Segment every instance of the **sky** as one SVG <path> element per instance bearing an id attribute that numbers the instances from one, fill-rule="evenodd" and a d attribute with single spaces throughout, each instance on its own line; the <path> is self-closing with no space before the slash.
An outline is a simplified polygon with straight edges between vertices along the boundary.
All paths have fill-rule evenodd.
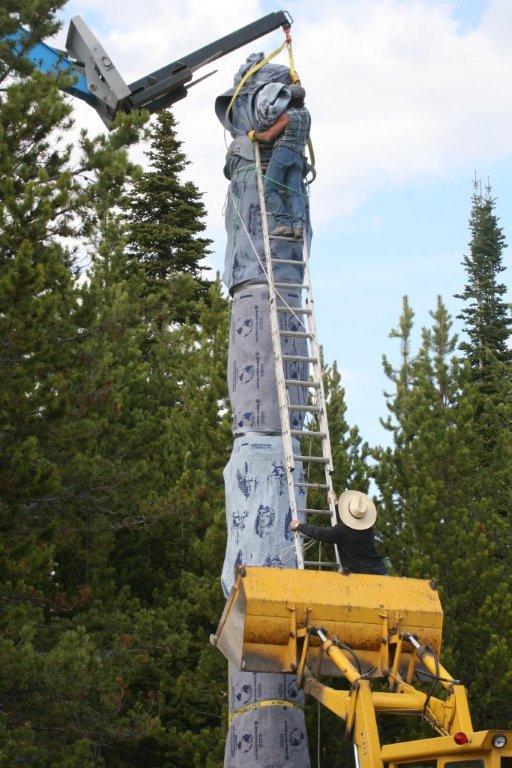
<path id="1" fill-rule="evenodd" d="M 289 0 L 284 6 L 264 0 L 218 0 L 214 3 L 178 0 L 71 0 L 60 13 L 65 26 L 53 42 L 63 48 L 67 20 L 79 13 L 96 34 L 128 83 L 272 11 L 287 9 L 295 20 L 292 29 L 296 66 L 307 91 L 318 176 L 311 190 L 312 221 L 315 233 L 311 251 L 311 268 L 319 337 L 328 363 L 337 360 L 346 390 L 349 419 L 373 445 L 390 440 L 378 421 L 386 412 L 383 391 L 387 385 L 380 362 L 383 352 L 393 361 L 398 361 L 397 343 L 388 336 L 400 313 L 403 294 L 408 296 L 416 317 L 416 339 L 441 294 L 454 317 L 454 329 L 460 332 L 460 304 L 453 296 L 463 288 L 465 277 L 461 262 L 469 241 L 468 222 L 474 177 L 491 183 L 498 215 L 508 241 L 512 242 L 512 3 L 508 0 L 308 0 Z M 214 97 L 231 86 L 233 74 L 251 51 L 272 50 L 283 40 L 280 30 L 215 62 L 216 74 L 191 90 L 188 97 L 173 107 L 185 151 L 191 161 L 187 174 L 203 192 L 208 212 L 208 236 L 215 242 L 208 263 L 213 270 L 222 270 L 225 236 L 222 212 L 227 186 L 222 170 L 226 148 L 223 129 L 213 112 Z M 76 125 L 96 133 L 104 129 L 100 120 L 89 106 L 74 100 Z M 503 277 L 510 287 L 510 269 Z M 142 147 L 136 158 L 144 163 Z"/>

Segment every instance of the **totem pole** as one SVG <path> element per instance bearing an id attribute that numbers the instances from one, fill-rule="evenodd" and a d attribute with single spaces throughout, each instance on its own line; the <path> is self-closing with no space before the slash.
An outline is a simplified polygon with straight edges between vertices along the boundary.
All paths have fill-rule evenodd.
<path id="1" fill-rule="evenodd" d="M 293 539 L 289 526 L 291 520 L 270 327 L 265 259 L 253 145 L 247 137 L 249 129 L 266 130 L 286 107 L 290 98 L 290 71 L 286 66 L 267 64 L 245 83 L 228 111 L 235 89 L 231 89 L 217 98 L 215 106 L 217 116 L 232 139 L 227 154 L 224 173 L 229 182 L 225 219 L 228 238 L 223 278 L 232 298 L 228 368 L 228 384 L 233 417 L 233 450 L 224 472 L 228 539 L 221 581 L 225 597 L 229 596 L 237 566 L 248 565 L 297 568 Z M 229 667 L 229 729 L 225 751 L 224 768 L 310 768 L 303 708 L 304 696 L 292 674 L 248 673 Z M 276 259 L 302 262 L 302 246 L 299 241 L 272 240 L 271 248 Z M 277 266 L 274 272 L 276 281 L 293 284 L 303 282 L 303 268 L 289 263 Z M 306 363 L 286 362 L 285 378 L 306 381 L 309 373 Z M 301 290 L 281 287 L 279 301 L 291 307 L 301 306 Z M 306 341 L 286 336 L 283 343 L 293 355 L 307 355 Z M 282 312 L 282 330 L 304 331 L 301 320 L 292 314 Z M 251 55 L 235 76 L 235 88 L 248 70 L 265 56 L 261 53 Z M 301 405 L 305 390 L 292 387 L 289 392 L 290 402 Z M 303 412 L 291 412 L 293 428 L 302 428 Z M 272 149 L 261 144 L 262 167 L 264 171 Z M 298 488 L 299 507 L 306 507 L 303 489 Z M 308 209 L 306 236 L 311 237 Z M 300 464 L 295 470 L 300 480 L 302 473 Z"/>

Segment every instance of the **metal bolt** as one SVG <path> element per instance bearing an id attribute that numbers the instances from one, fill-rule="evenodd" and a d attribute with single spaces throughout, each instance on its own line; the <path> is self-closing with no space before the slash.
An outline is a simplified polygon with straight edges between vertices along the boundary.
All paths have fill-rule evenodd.
<path id="1" fill-rule="evenodd" d="M 91 83 L 89 87 L 91 91 L 95 91 L 97 88 L 97 86 L 93 83 Z"/>

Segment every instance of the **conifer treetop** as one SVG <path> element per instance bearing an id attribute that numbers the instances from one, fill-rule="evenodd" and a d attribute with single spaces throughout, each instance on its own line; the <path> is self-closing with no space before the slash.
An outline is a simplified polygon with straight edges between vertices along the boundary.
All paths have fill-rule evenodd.
<path id="1" fill-rule="evenodd" d="M 512 362 L 512 351 L 509 346 L 512 321 L 510 307 L 505 298 L 507 289 L 504 283 L 499 280 L 499 276 L 505 269 L 503 262 L 503 251 L 506 246 L 505 237 L 495 211 L 496 203 L 489 183 L 482 192 L 481 182 L 475 179 L 470 220 L 471 239 L 469 245 L 470 251 L 463 259 L 467 280 L 464 290 L 455 296 L 464 302 L 464 306 L 457 318 L 463 320 L 468 340 L 460 343 L 460 349 L 465 352 L 475 379 L 485 378 L 487 368 L 493 359 L 506 363 Z"/>

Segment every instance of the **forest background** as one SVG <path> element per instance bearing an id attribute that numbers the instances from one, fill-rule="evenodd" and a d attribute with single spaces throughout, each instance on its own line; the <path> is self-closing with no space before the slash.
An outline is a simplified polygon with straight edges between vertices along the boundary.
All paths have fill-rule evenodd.
<path id="1" fill-rule="evenodd" d="M 211 244 L 204 236 L 204 209 L 199 188 L 181 178 L 186 163 L 171 112 L 164 112 L 148 126 L 143 115 L 123 118 L 112 133 L 92 138 L 82 132 L 78 148 L 65 145 L 71 107 L 59 90 L 67 81 L 34 73 L 7 38 L 22 23 L 31 31 L 30 44 L 55 32 L 59 1 L 28 0 L 21 11 L 7 1 L 0 10 L 0 432 L 2 444 L 0 455 L 0 764 L 59 768 L 151 766 L 221 768 L 227 707 L 225 662 L 207 642 L 223 607 L 219 581 L 225 538 L 222 470 L 227 461 L 231 442 L 225 373 L 229 306 L 218 281 L 209 279 L 201 266 Z M 510 474 L 512 466 L 511 319 L 503 275 L 504 240 L 491 188 L 475 184 L 467 255 L 461 257 L 462 340 L 457 339 L 442 297 L 438 297 L 417 348 L 411 341 L 415 313 L 405 298 L 393 336 L 401 359 L 395 368 L 385 356 L 388 447 L 370 446 L 347 420 L 343 387 L 336 363 L 325 370 L 337 487 L 370 488 L 378 503 L 381 546 L 397 574 L 437 579 L 446 615 L 444 662 L 468 686 L 476 726 L 512 727 L 512 559 Z M 324 766 L 341 767 L 346 760 L 339 724 L 322 712 L 317 744 L 319 711 L 309 708 L 311 750 Z M 132 164 L 129 151 L 145 135 L 149 140 L 147 169 Z M 420 733 L 418 723 L 411 723 L 406 733 Z"/>

